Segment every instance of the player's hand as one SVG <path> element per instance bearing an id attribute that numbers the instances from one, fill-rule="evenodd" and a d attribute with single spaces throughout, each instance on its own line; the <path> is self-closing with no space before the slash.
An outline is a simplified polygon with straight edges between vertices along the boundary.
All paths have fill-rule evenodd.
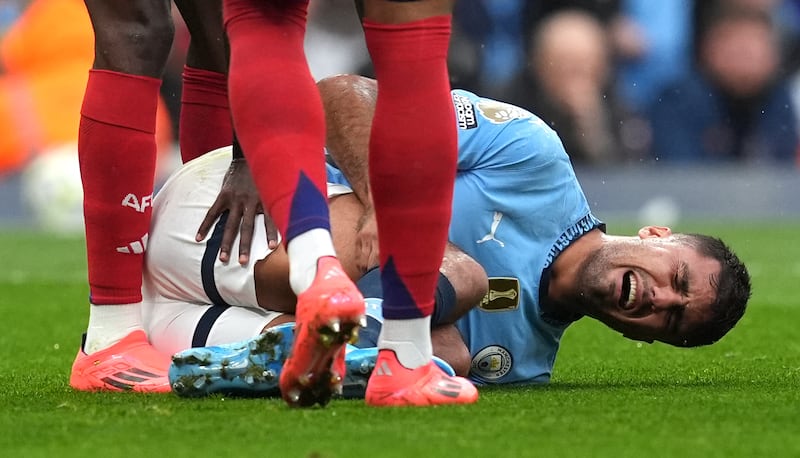
<path id="1" fill-rule="evenodd" d="M 256 214 L 264 214 L 264 221 L 269 249 L 275 249 L 278 244 L 278 232 L 270 216 L 264 213 L 258 192 L 246 161 L 239 159 L 234 159 L 225 175 L 219 195 L 206 214 L 198 230 L 196 237 L 197 242 L 204 240 L 211 228 L 222 213 L 229 211 L 220 247 L 219 259 L 223 262 L 229 262 L 231 249 L 237 233 L 240 237 L 238 262 L 242 265 L 248 264 Z"/>
<path id="2" fill-rule="evenodd" d="M 375 266 L 379 265 L 379 250 L 377 224 L 375 216 L 374 210 L 370 208 L 364 214 L 359 223 L 356 238 L 356 252 L 358 256 L 357 263 L 360 270 L 365 271 Z"/>

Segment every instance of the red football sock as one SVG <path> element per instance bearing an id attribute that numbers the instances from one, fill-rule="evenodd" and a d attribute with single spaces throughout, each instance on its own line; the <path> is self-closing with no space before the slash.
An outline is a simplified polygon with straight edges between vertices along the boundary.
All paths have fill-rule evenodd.
<path id="1" fill-rule="evenodd" d="M 383 314 L 386 319 L 412 318 L 430 315 L 433 310 L 433 297 L 448 233 L 457 160 L 457 136 L 446 61 L 451 27 L 451 16 L 440 16 L 394 26 L 364 21 L 366 41 L 373 61 L 379 88 L 370 141 L 370 180 L 380 237 L 380 253 L 384 293 Z"/>
<path id="2" fill-rule="evenodd" d="M 325 170 L 323 152 L 325 132 L 324 115 L 318 90 L 308 68 L 303 47 L 308 1 L 291 1 L 225 0 L 224 5 L 224 18 L 231 49 L 229 73 L 229 94 L 235 130 L 248 162 L 265 207 L 283 234 L 286 242 L 309 229 L 318 228 L 329 229 Z"/>
<path id="3" fill-rule="evenodd" d="M 159 88 L 162 81 L 158 79 L 103 70 L 91 70 L 81 111 L 78 148 L 84 194 L 84 208 L 87 248 L 90 301 L 94 304 L 124 304 L 140 302 L 144 251 L 149 228 L 156 159 L 155 126 Z"/>
<path id="4" fill-rule="evenodd" d="M 188 66 L 184 66 L 182 77 L 183 83 L 179 132 L 179 139 L 182 162 L 187 162 L 202 155 L 207 152 L 231 144 L 233 135 L 228 101 L 227 78 L 224 74 Z"/>

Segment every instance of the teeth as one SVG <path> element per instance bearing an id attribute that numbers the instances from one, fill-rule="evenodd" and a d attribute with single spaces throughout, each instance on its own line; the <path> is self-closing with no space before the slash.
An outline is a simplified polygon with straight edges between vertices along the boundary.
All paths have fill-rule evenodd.
<path id="1" fill-rule="evenodd" d="M 636 297 L 637 289 L 637 284 L 636 277 L 632 274 L 630 274 L 630 285 L 629 292 L 626 304 L 626 308 L 631 307 Z"/>

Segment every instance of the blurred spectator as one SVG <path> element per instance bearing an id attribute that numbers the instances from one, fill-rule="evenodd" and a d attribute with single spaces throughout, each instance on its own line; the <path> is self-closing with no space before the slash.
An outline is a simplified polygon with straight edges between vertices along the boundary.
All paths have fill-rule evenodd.
<path id="1" fill-rule="evenodd" d="M 716 9 L 722 6 L 757 10 L 769 15 L 773 22 L 774 29 L 779 39 L 780 48 L 783 55 L 786 59 L 782 63 L 792 72 L 800 66 L 800 24 L 800 1 L 796 0 L 695 0 L 694 7 L 695 41 L 699 43 L 698 35 L 707 27 L 707 22 L 713 18 Z"/>
<path id="2" fill-rule="evenodd" d="M 17 171 L 34 155 L 64 144 L 76 143 L 83 94 L 88 77 L 88 70 L 92 67 L 94 38 L 85 5 L 81 0 L 33 0 L 3 37 L 0 47 L 0 138 L 0 174 Z M 162 151 L 171 150 L 171 131 L 166 110 L 162 105 L 158 134 Z"/>
<path id="3" fill-rule="evenodd" d="M 310 69 L 315 80 L 336 74 L 345 73 L 354 73 L 368 64 L 370 60 L 358 15 L 353 0 L 310 1 L 305 46 L 305 50 Z"/>
<path id="4" fill-rule="evenodd" d="M 559 133 L 566 149 L 574 163 L 599 164 L 616 162 L 636 155 L 622 142 L 622 133 L 627 121 L 626 110 L 617 104 L 615 96 L 611 91 L 612 63 L 607 35 L 602 23 L 584 10 L 559 10 L 540 21 L 533 35 L 529 54 L 527 71 L 520 77 L 503 98 L 530 110 L 539 116 Z"/>
<path id="5" fill-rule="evenodd" d="M 691 67 L 692 55 L 693 0 L 623 0 L 622 9 L 614 22 L 613 30 L 617 51 L 616 55 L 618 64 L 616 87 L 619 95 L 633 111 L 644 112 L 667 84 L 685 75 Z"/>
<path id="6" fill-rule="evenodd" d="M 528 29 L 534 29 L 540 20 L 554 13 L 564 10 L 580 10 L 588 13 L 607 27 L 615 20 L 620 13 L 623 0 L 532 0 L 527 2 L 525 23 Z"/>
<path id="7" fill-rule="evenodd" d="M 654 134 L 653 153 L 659 161 L 694 162 L 744 161 L 754 163 L 794 163 L 798 142 L 797 122 L 787 83 L 780 70 L 780 48 L 771 17 L 764 10 L 731 6 L 727 1 L 705 15 L 702 29 L 697 32 L 697 58 L 696 67 L 689 76 L 666 89 L 652 108 L 652 125 Z"/>
<path id="8" fill-rule="evenodd" d="M 787 73 L 796 73 L 800 68 L 800 0 L 780 0 L 773 9 L 773 16 L 780 31 L 784 56 L 784 66 L 787 70 Z"/>
<path id="9" fill-rule="evenodd" d="M 525 39 L 527 35 L 524 20 L 524 14 L 527 6 L 525 0 L 475 0 L 475 1 L 457 1 L 454 13 L 454 25 L 455 31 L 452 41 L 451 54 L 461 51 L 461 57 L 453 56 L 450 62 L 454 63 L 464 58 L 468 47 L 478 60 L 477 68 L 462 65 L 452 69 L 456 79 L 462 80 L 453 82 L 460 88 L 471 90 L 488 97 L 495 97 L 503 92 L 506 88 L 522 71 L 525 57 Z M 474 78 L 469 77 L 469 68 L 473 68 Z"/>
<path id="10" fill-rule="evenodd" d="M 690 49 L 693 5 L 693 0 L 535 0 L 527 3 L 525 24 L 530 29 L 535 29 L 541 20 L 558 11 L 579 9 L 590 14 L 601 23 L 606 31 L 610 55 L 614 62 L 615 90 L 619 100 L 631 112 L 642 113 L 666 83 L 681 74 L 688 68 L 691 57 Z M 635 143 L 649 142 L 646 132 L 636 138 Z"/>

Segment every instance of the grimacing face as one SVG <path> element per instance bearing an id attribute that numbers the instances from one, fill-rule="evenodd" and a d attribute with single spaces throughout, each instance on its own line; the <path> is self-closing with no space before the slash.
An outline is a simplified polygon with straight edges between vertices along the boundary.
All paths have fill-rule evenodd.
<path id="1" fill-rule="evenodd" d="M 579 271 L 580 299 L 586 301 L 587 314 L 599 320 L 629 338 L 646 342 L 659 341 L 678 346 L 684 345 L 687 335 L 712 317 L 711 307 L 716 298 L 716 282 L 721 270 L 720 262 L 701 254 L 682 238 L 674 236 L 668 227 L 647 226 L 639 230 L 638 237 L 619 237 L 604 245 L 588 258 Z"/>

